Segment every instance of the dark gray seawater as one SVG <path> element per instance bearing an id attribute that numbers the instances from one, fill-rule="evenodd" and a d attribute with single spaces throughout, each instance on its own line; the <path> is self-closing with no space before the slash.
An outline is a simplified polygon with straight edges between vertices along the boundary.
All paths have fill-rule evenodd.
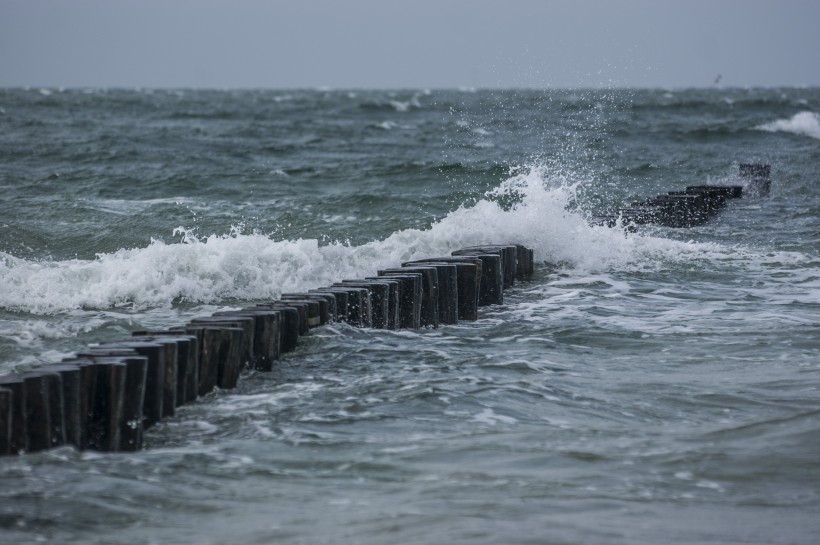
<path id="1" fill-rule="evenodd" d="M 432 330 L 383 332 L 333 325 L 318 330 L 270 374 L 246 374 L 238 389 L 208 395 L 150 431 L 144 452 L 123 454 L 80 453 L 68 448 L 0 460 L 0 543 L 169 544 L 470 543 L 645 544 L 816 544 L 820 525 L 820 89 L 481 91 L 199 91 L 0 89 L 0 372 L 37 367 L 94 343 L 128 336 L 132 330 L 180 325 L 190 318 L 314 287 L 476 243 L 520 242 L 536 249 L 536 277 L 509 290 L 503 306 L 482 309 L 481 320 Z M 590 225 L 588 218 L 634 199 L 705 182 L 737 182 L 738 165 L 746 161 L 772 164 L 772 196 L 734 201 L 712 223 L 692 229 L 645 228 L 635 233 Z"/>

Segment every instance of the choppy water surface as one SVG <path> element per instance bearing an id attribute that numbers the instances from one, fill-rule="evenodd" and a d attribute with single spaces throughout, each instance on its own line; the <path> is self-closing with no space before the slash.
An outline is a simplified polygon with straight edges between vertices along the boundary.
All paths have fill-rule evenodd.
<path id="1" fill-rule="evenodd" d="M 0 89 L 0 372 L 42 365 L 93 343 L 128 336 L 133 329 L 175 326 L 194 316 L 264 300 L 477 243 L 518 242 L 534 248 L 539 265 L 535 277 L 507 291 L 505 305 L 482 309 L 480 321 L 420 331 L 368 331 L 337 324 L 318 329 L 271 374 L 247 374 L 236 389 L 207 396 L 151 430 L 144 452 L 107 454 L 62 449 L 0 460 L 0 543 L 186 544 L 191 543 L 814 543 L 820 532 L 820 256 L 820 120 L 820 91 L 812 89 L 645 91 L 102 91 Z M 589 217 L 633 199 L 708 181 L 734 181 L 741 161 L 772 164 L 772 197 L 735 201 L 707 226 L 682 230 L 649 228 L 633 233 L 589 225 Z"/>

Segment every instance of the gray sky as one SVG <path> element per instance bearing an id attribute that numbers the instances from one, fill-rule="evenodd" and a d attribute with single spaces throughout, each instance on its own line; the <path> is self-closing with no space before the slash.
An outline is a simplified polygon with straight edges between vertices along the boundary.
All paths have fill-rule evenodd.
<path id="1" fill-rule="evenodd" d="M 709 87 L 720 73 L 723 86 L 820 86 L 820 0 L 496 0 L 291 0 L 0 0 L 0 86 L 258 88 L 326 87 L 339 88 L 564 87 Z"/>

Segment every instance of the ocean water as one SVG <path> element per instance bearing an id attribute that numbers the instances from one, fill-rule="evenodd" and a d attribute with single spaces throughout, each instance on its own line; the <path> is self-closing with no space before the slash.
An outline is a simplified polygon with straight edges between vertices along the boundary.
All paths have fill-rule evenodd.
<path id="1" fill-rule="evenodd" d="M 174 327 L 194 317 L 275 298 L 282 292 L 308 289 L 474 244 L 517 242 L 535 249 L 535 277 L 506 291 L 504 305 L 481 308 L 479 321 L 416 331 L 368 331 L 334 323 L 314 331 L 270 373 L 246 373 L 237 389 L 207 395 L 150 430 L 142 452 L 104 454 L 64 448 L 0 460 L 0 543 L 156 544 L 283 543 L 809 544 L 820 531 L 820 88 L 818 89 L 249 91 L 0 89 L 0 373 L 46 365 L 93 343 L 122 338 L 135 329 Z M 688 229 L 645 227 L 633 232 L 593 225 L 590 218 L 639 198 L 704 183 L 738 183 L 738 165 L 747 161 L 771 164 L 771 196 L 736 200 L 705 226 Z"/>

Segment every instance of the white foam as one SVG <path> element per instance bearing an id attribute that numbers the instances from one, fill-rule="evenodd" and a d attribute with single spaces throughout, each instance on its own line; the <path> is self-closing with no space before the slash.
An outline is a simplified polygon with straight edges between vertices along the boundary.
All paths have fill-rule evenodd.
<path id="1" fill-rule="evenodd" d="M 726 257 L 728 250 L 712 244 L 687 243 L 589 225 L 581 215 L 567 210 L 576 190 L 566 177 L 552 174 L 544 167 L 533 167 L 515 174 L 473 206 L 456 209 L 427 230 L 408 229 L 396 232 L 385 239 L 356 247 L 338 243 L 321 246 L 316 239 L 274 240 L 261 233 L 244 233 L 236 227 L 228 234 L 199 237 L 180 227 L 175 232 L 183 236 L 177 244 L 153 240 L 145 247 L 100 254 L 94 260 L 33 261 L 0 252 L 0 307 L 43 314 L 88 308 L 169 308 L 177 301 L 220 305 L 227 300 L 271 300 L 286 292 L 325 286 L 342 279 L 368 276 L 383 268 L 398 266 L 402 261 L 445 255 L 464 246 L 513 242 L 534 248 L 536 261 L 548 261 L 591 273 L 613 270 L 654 270 L 670 261 Z M 513 198 L 518 204 L 502 208 L 497 201 Z"/>
<path id="2" fill-rule="evenodd" d="M 816 139 L 820 139 L 820 115 L 814 112 L 808 111 L 802 111 L 787 119 L 781 119 L 758 126 L 757 129 L 769 132 L 786 132 L 811 137 Z"/>

